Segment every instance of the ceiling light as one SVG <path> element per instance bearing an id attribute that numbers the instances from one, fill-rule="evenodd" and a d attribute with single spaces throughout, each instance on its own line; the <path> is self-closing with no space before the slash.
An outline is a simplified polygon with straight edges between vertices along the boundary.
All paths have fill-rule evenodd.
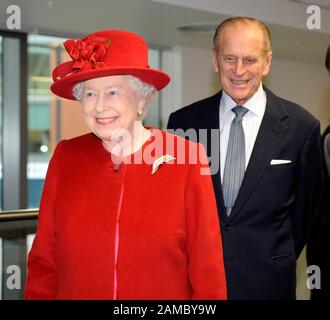
<path id="1" fill-rule="evenodd" d="M 190 23 L 182 25 L 177 28 L 179 31 L 196 32 L 214 32 L 217 27 L 219 23 L 213 22 L 215 23 L 209 22 L 201 22 L 197 23 Z"/>

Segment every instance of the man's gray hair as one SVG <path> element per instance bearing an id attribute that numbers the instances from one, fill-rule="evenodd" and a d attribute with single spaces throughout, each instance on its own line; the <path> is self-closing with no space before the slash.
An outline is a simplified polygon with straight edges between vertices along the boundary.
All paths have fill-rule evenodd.
<path id="1" fill-rule="evenodd" d="M 154 99 L 157 94 L 157 92 L 156 88 L 152 85 L 145 82 L 134 76 L 130 75 L 125 75 L 128 79 L 132 88 L 135 92 L 139 100 L 140 99 L 144 99 L 145 103 L 142 115 L 139 115 L 139 118 L 142 119 L 145 117 L 149 109 L 150 105 Z M 74 85 L 72 92 L 74 97 L 79 101 L 82 101 L 83 97 L 84 81 L 81 81 Z"/>
<path id="2" fill-rule="evenodd" d="M 220 50 L 220 39 L 224 30 L 227 26 L 231 26 L 239 24 L 244 25 L 246 26 L 250 24 L 254 24 L 257 25 L 262 32 L 264 37 L 264 53 L 267 53 L 272 51 L 272 45 L 271 34 L 270 30 L 267 25 L 263 22 L 254 18 L 250 17 L 238 16 L 239 17 L 235 17 L 229 18 L 221 22 L 216 29 L 213 39 L 214 50 L 217 52 Z"/>

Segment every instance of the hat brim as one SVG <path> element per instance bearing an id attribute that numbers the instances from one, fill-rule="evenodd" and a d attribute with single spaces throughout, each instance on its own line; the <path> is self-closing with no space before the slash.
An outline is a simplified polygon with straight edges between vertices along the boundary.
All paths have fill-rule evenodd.
<path id="1" fill-rule="evenodd" d="M 73 100 L 77 100 L 74 96 L 72 91 L 75 84 L 82 81 L 89 80 L 95 78 L 118 75 L 130 75 L 138 77 L 141 80 L 145 82 L 154 86 L 158 91 L 162 89 L 169 83 L 171 79 L 169 75 L 159 70 L 150 68 L 133 68 L 131 67 L 127 68 L 121 67 L 123 68 L 117 67 L 119 68 L 95 69 L 77 73 L 73 73 L 60 80 L 56 81 L 52 84 L 50 88 L 53 93 L 63 98 Z"/>

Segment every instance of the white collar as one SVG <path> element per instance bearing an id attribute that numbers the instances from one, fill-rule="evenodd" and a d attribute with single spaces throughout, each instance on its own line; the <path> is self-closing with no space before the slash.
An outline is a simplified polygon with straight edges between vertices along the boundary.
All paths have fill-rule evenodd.
<path id="1" fill-rule="evenodd" d="M 263 89 L 261 81 L 259 87 L 256 92 L 248 101 L 243 104 L 243 106 L 253 113 L 259 117 L 263 117 L 264 111 L 266 104 L 266 94 L 264 90 Z M 237 104 L 223 89 L 222 93 L 220 105 L 223 109 L 224 113 L 231 111 L 231 109 L 238 105 Z"/>

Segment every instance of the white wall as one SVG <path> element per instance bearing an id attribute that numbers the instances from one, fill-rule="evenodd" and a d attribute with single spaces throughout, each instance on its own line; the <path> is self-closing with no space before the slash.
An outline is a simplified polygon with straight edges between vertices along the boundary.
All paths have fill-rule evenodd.
<path id="1" fill-rule="evenodd" d="M 308 110 L 321 121 L 321 126 L 322 130 L 329 124 L 330 118 L 330 78 L 325 68 L 323 60 L 313 64 L 286 60 L 274 59 L 273 62 L 271 71 L 265 82 L 268 87 L 275 93 L 282 97 L 295 102 L 301 105 Z"/>
<path id="2" fill-rule="evenodd" d="M 179 96 L 176 100 L 177 104 L 171 108 L 173 111 L 211 95 L 219 91 L 219 86 L 216 73 L 213 70 L 211 62 L 211 50 L 189 47 L 175 47 L 175 67 L 172 74 L 176 85 L 173 89 L 175 91 L 181 90 Z M 177 79 L 181 80 L 179 84 L 177 83 Z"/>
<path id="3" fill-rule="evenodd" d="M 187 105 L 193 102 L 213 94 L 219 90 L 219 87 L 216 73 L 213 70 L 211 62 L 211 50 L 189 48 L 185 47 L 186 48 L 181 48 L 182 60 L 182 69 L 181 71 L 183 75 L 182 80 L 182 101 L 183 105 Z"/>
<path id="4" fill-rule="evenodd" d="M 171 51 L 166 51 L 163 57 L 162 69 L 169 73 L 172 79 L 169 85 L 162 93 L 162 118 L 163 128 L 166 128 L 166 126 L 170 113 L 182 107 L 190 104 L 205 97 L 212 95 L 219 90 L 218 80 L 215 72 L 213 71 L 211 63 L 211 51 L 199 48 L 194 48 L 177 46 Z"/>

